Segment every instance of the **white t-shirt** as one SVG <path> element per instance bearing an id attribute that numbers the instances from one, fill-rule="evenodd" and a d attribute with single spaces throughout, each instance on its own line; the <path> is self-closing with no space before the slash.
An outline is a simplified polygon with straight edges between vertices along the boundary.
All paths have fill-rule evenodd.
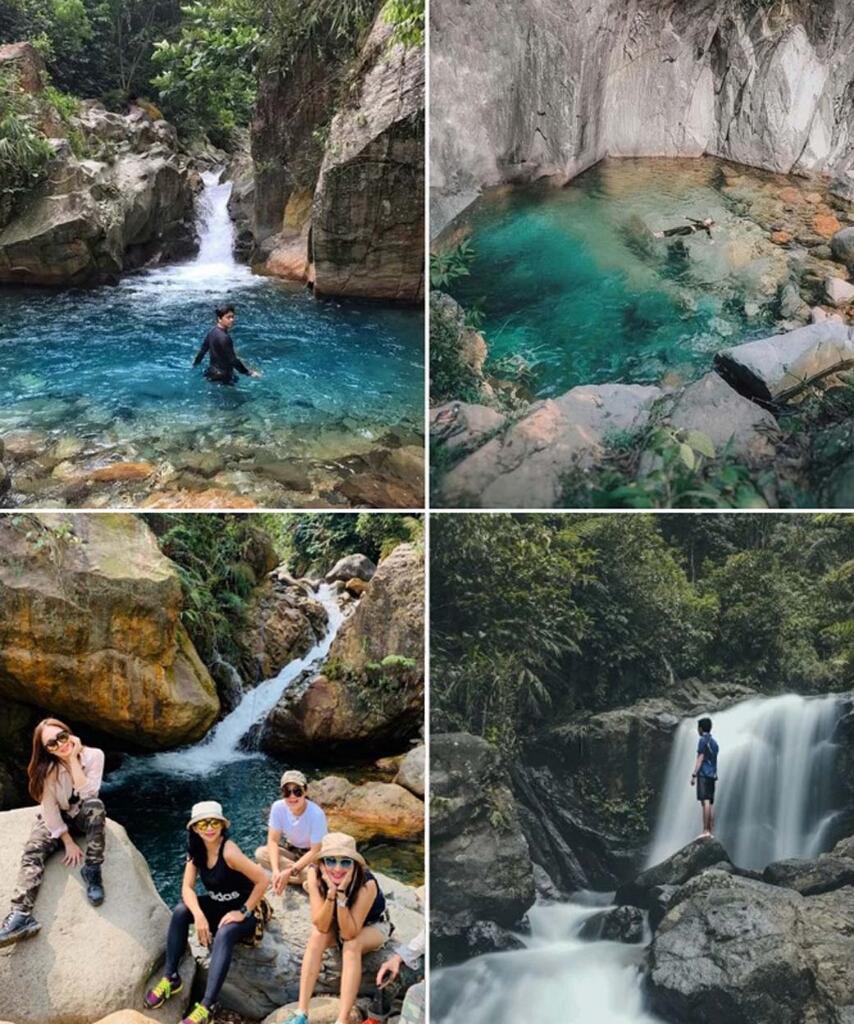
<path id="1" fill-rule="evenodd" d="M 273 803 L 268 823 L 270 828 L 279 831 L 288 843 L 300 849 L 308 849 L 321 841 L 328 831 L 327 819 L 320 806 L 308 799 L 302 816 L 295 816 L 291 811 L 283 799 Z"/>

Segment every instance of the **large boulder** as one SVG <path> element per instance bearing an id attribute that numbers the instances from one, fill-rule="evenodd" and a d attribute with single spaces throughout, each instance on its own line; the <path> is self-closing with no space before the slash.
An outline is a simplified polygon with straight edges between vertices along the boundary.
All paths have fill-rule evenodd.
<path id="1" fill-rule="evenodd" d="M 410 840 L 420 839 L 424 832 L 424 801 L 397 784 L 373 781 L 354 785 L 342 777 L 332 776 L 311 783 L 311 798 L 325 810 L 330 830 L 352 834 L 359 842 L 379 837 Z"/>
<path id="2" fill-rule="evenodd" d="M 617 888 L 614 901 L 619 905 L 629 905 L 649 910 L 651 904 L 651 891 L 661 886 L 680 886 L 707 869 L 731 862 L 726 851 L 717 839 L 710 838 L 698 838 L 663 861 L 643 871 L 632 881 Z"/>
<path id="3" fill-rule="evenodd" d="M 405 46 L 394 41 L 392 29 L 381 10 L 363 49 L 348 100 L 332 121 L 314 200 L 311 234 L 316 293 L 416 302 L 423 298 L 425 53 L 422 45 Z"/>
<path id="4" fill-rule="evenodd" d="M 181 623 L 182 587 L 175 565 L 160 552 L 154 535 L 142 520 L 132 515 L 111 513 L 93 516 L 63 513 L 28 517 L 24 525 L 6 516 L 0 526 L 0 695 L 42 708 L 146 748 L 159 749 L 199 740 L 218 716 L 219 707 L 214 684 Z"/>
<path id="5" fill-rule="evenodd" d="M 291 755 L 307 753 L 331 761 L 376 752 L 383 747 L 405 748 L 423 724 L 423 621 L 424 611 L 423 556 L 412 544 L 400 544 L 381 562 L 366 593 L 361 597 L 353 614 L 344 622 L 333 642 L 321 676 L 288 689 L 268 717 L 260 737 L 264 749 Z"/>
<path id="6" fill-rule="evenodd" d="M 498 432 L 506 423 L 507 417 L 493 408 L 485 405 L 452 401 L 430 409 L 430 436 L 432 444 L 441 446 L 448 452 L 454 455 L 461 455 L 474 450 Z"/>
<path id="7" fill-rule="evenodd" d="M 43 927 L 37 935 L 8 949 L 0 959 L 0 1016 L 21 1024 L 89 1024 L 111 1013 L 142 1005 L 142 998 L 153 975 L 162 968 L 170 913 L 155 889 L 145 861 L 129 839 L 123 827 L 108 819 L 103 875 L 106 900 L 99 909 L 89 905 L 80 872 L 63 867 L 59 854 L 50 859 L 34 912 Z M 0 905 L 7 906 L 14 890 L 21 852 L 36 816 L 35 807 L 0 813 Z M 188 1002 L 195 964 L 189 955 L 180 964 L 185 991 L 157 1012 L 147 1012 L 151 1020 L 167 1024 L 176 1024 Z"/>
<path id="8" fill-rule="evenodd" d="M 394 781 L 423 799 L 425 795 L 426 748 L 422 743 L 406 753 L 401 761 Z"/>
<path id="9" fill-rule="evenodd" d="M 259 1020 L 298 998 L 301 961 L 311 928 L 307 894 L 291 885 L 281 897 L 267 893 L 274 914 L 258 947 L 237 946 L 220 999 L 222 1005 L 252 1020 Z M 423 903 L 418 891 L 386 876 L 373 872 L 386 897 L 394 932 L 386 946 L 364 957 L 361 990 L 365 995 L 373 991 L 378 967 L 391 953 L 395 945 L 411 941 L 425 926 Z M 317 995 L 337 994 L 340 987 L 341 956 L 337 948 L 326 951 L 315 991 Z M 209 951 L 200 946 L 191 930 L 191 950 L 199 966 L 202 977 L 206 977 L 209 961 Z"/>
<path id="10" fill-rule="evenodd" d="M 484 942 L 483 925 L 495 925 L 493 935 L 500 943 L 503 930 L 517 925 L 536 898 L 533 869 L 528 845 L 520 827 L 514 799 L 501 768 L 497 751 L 486 740 L 466 733 L 432 735 L 431 739 L 430 864 L 431 892 L 431 954 L 434 965 L 448 964 L 489 948 Z M 483 868 L 490 864 L 500 865 L 501 884 L 497 886 L 492 872 Z"/>
<path id="11" fill-rule="evenodd" d="M 854 857 L 839 855 L 835 852 L 825 853 L 814 859 L 795 858 L 774 862 L 766 866 L 763 872 L 763 879 L 772 884 L 792 889 L 806 896 L 815 895 L 854 885 Z"/>
<path id="12" fill-rule="evenodd" d="M 671 1022 L 695 1021 L 699 1024 L 813 1024 L 849 1021 L 854 1010 L 854 887 L 807 898 L 794 891 L 717 870 L 707 870 L 680 889 L 658 929 L 648 954 L 648 987 L 653 1009 Z"/>
<path id="13" fill-rule="evenodd" d="M 648 422 L 651 408 L 662 392 L 657 387 L 636 385 L 607 384 L 576 387 L 557 399 L 535 403 L 526 415 L 466 457 L 445 476 L 440 487 L 441 503 L 447 506 L 478 507 L 539 507 L 548 508 L 560 506 L 566 477 L 572 470 L 590 468 L 602 454 L 608 434 L 639 430 Z"/>
<path id="14" fill-rule="evenodd" d="M 781 401 L 800 392 L 808 381 L 821 378 L 836 369 L 844 369 L 854 361 L 854 329 L 837 320 L 827 320 L 774 336 L 745 343 L 719 352 L 714 359 L 719 373 L 742 394 L 767 402 Z"/>
<path id="15" fill-rule="evenodd" d="M 248 682 L 256 682 L 274 677 L 291 661 L 306 654 L 320 638 L 316 630 L 325 631 L 327 615 L 323 605 L 307 594 L 301 586 L 281 587 L 269 579 L 253 591 L 243 620 L 248 624 L 240 632 L 237 638 L 241 653 L 240 666 Z"/>
<path id="16" fill-rule="evenodd" d="M 331 583 L 337 581 L 346 582 L 354 577 L 367 582 L 371 580 L 376 572 L 376 566 L 368 556 L 357 553 L 341 557 L 325 577 L 326 581 Z"/>

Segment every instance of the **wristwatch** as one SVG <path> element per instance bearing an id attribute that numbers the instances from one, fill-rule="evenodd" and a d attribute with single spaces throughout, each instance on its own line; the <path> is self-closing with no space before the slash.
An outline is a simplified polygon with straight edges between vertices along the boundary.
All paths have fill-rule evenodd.
<path id="1" fill-rule="evenodd" d="M 347 899 L 346 895 L 339 892 L 337 895 L 337 906 L 345 908 L 347 907 Z"/>
<path id="2" fill-rule="evenodd" d="M 254 911 L 248 909 L 245 903 L 239 908 L 245 919 L 248 919 L 254 915 Z"/>

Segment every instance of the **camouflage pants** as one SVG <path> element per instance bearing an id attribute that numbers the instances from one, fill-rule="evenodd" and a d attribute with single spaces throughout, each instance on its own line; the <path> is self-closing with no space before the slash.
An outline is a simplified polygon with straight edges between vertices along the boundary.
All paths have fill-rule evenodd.
<path id="1" fill-rule="evenodd" d="M 422 981 L 410 988 L 407 992 L 404 1000 L 400 1018 L 400 1024 L 424 1024 L 424 1009 L 425 983 Z"/>
<path id="2" fill-rule="evenodd" d="M 55 852 L 63 847 L 61 838 L 53 838 L 43 820 L 39 814 L 24 848 L 15 891 L 11 903 L 12 909 L 28 913 L 32 912 L 44 876 L 46 860 Z M 106 813 L 103 802 L 96 797 L 82 801 L 77 815 L 73 817 L 63 815 L 71 835 L 87 837 L 85 860 L 86 865 L 101 865 L 104 858 Z"/>

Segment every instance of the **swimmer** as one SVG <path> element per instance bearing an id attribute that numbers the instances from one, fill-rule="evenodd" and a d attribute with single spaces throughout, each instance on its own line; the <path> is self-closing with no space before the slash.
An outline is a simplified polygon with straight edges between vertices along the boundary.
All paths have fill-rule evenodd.
<path id="1" fill-rule="evenodd" d="M 224 305 L 215 308 L 216 324 L 207 334 L 193 362 L 194 367 L 200 364 L 206 353 L 209 354 L 209 365 L 203 373 L 208 380 L 220 383 L 232 385 L 236 383 L 235 371 L 251 377 L 259 378 L 263 375 L 258 370 L 248 368 L 236 354 L 229 331 L 233 327 L 236 317 L 234 306 Z"/>
<path id="2" fill-rule="evenodd" d="M 710 239 L 712 238 L 711 228 L 715 225 L 715 221 L 709 216 L 703 220 L 697 220 L 693 218 L 687 217 L 689 224 L 676 227 L 661 231 L 654 232 L 654 237 L 659 238 L 664 238 L 676 236 L 688 236 L 700 231 L 705 231 Z"/>

